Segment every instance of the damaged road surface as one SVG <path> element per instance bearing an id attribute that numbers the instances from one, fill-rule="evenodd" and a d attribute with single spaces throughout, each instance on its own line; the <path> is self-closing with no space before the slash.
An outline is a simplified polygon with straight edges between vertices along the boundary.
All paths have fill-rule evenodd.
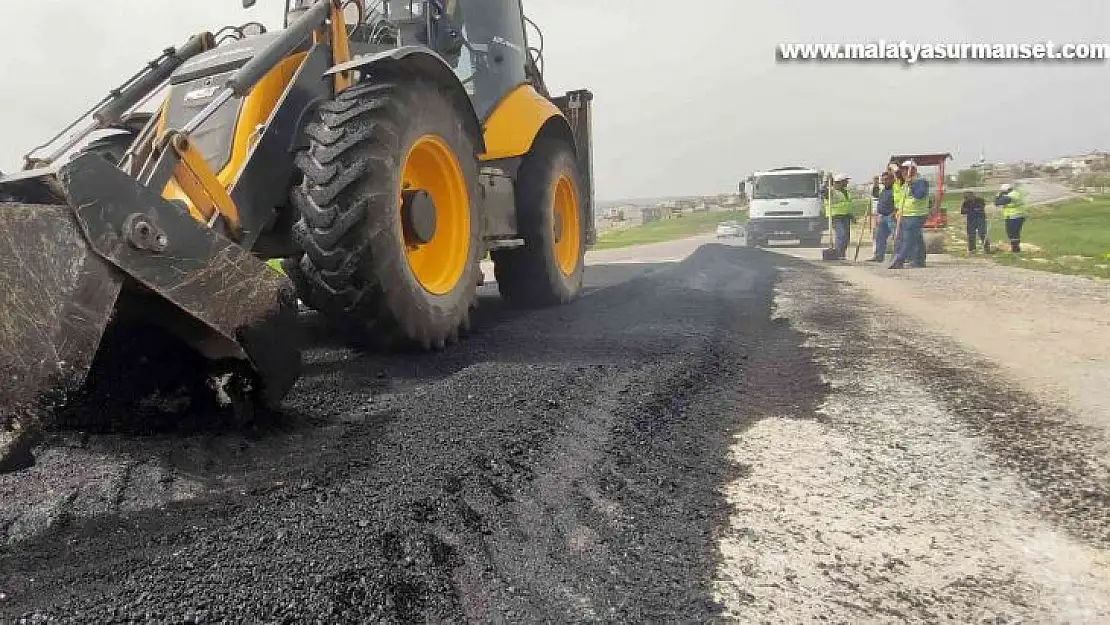
<path id="1" fill-rule="evenodd" d="M 755 249 L 710 244 L 678 262 L 599 264 L 587 269 L 587 295 L 567 308 L 513 311 L 487 293 L 470 338 L 441 355 L 357 355 L 319 332 L 282 420 L 249 436 L 190 422 L 146 433 L 117 424 L 98 433 L 63 429 L 38 450 L 36 465 L 0 479 L 0 622 L 703 622 L 735 619 L 744 622 L 1030 622 L 1104 622 L 1110 617 L 1105 544 L 1110 532 L 1110 495 L 1103 458 L 1084 447 L 1093 438 L 1014 393 L 979 363 L 974 368 L 890 318 L 869 313 L 855 295 L 806 262 Z"/>

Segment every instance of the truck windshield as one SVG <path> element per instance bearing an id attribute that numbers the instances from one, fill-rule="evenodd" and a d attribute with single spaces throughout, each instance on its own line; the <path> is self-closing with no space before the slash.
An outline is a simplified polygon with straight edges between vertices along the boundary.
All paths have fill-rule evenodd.
<path id="1" fill-rule="evenodd" d="M 801 198 L 816 198 L 819 193 L 819 175 L 811 173 L 805 174 L 789 174 L 762 176 L 755 178 L 752 199 L 778 199 Z"/>

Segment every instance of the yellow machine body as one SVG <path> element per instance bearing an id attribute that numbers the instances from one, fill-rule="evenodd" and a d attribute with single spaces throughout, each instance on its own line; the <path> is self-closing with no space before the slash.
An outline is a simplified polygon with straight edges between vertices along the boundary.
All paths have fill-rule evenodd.
<path id="1" fill-rule="evenodd" d="M 257 129 L 265 125 L 304 60 L 305 53 L 298 53 L 287 58 L 267 74 L 242 101 L 235 126 L 230 157 L 226 165 L 216 172 L 216 178 L 225 189 L 231 188 L 242 169 L 258 136 Z M 191 199 L 175 176 L 163 191 L 163 197 L 168 200 L 179 200 L 185 202 L 194 218 L 204 222 L 209 217 Z M 158 134 L 159 141 L 167 131 L 164 115 L 159 119 Z M 183 87 L 177 86 L 171 88 L 170 98 L 174 96 L 171 90 Z"/>
<path id="2" fill-rule="evenodd" d="M 64 164 L 58 160 L 80 140 L 63 137 L 79 120 L 50 141 L 63 144 L 45 158 L 25 157 L 26 171 L 0 179 L 0 257 L 34 261 L 0 264 L 0 304 L 0 377 L 13 382 L 0 389 L 0 471 L 28 448 L 36 433 L 63 407 L 96 395 L 86 384 L 99 357 L 107 359 L 103 370 L 130 383 L 153 373 L 119 406 L 135 406 L 151 391 L 181 392 L 222 409 L 261 404 L 275 408 L 301 373 L 297 301 L 335 320 L 352 342 L 443 349 L 468 329 L 480 281 L 479 260 L 487 253 L 494 263 L 502 296 L 524 306 L 566 303 L 578 295 L 593 222 L 589 91 L 581 90 L 550 98 L 524 32 L 520 0 L 473 4 L 457 23 L 454 1 L 437 21 L 403 15 L 399 1 L 382 17 L 363 2 L 297 0 L 281 31 L 269 32 L 257 22 L 200 34 L 164 53 L 88 112 L 81 139 L 100 129 L 118 131 L 77 150 Z M 132 353 L 101 349 L 102 337 L 132 336 L 138 327 L 166 340 L 155 351 L 183 348 L 180 368 L 163 372 Z M 461 78 L 462 33 L 520 52 L 517 66 L 495 56 L 470 78 Z M 165 98 L 153 116 L 138 109 L 160 92 Z M 347 24 L 344 10 L 357 5 L 360 22 Z M 58 287 L 45 295 L 26 286 L 48 283 Z M 235 400 L 223 406 L 215 383 Z M 426 114 L 409 115 L 415 100 Z"/>
<path id="3" fill-rule="evenodd" d="M 563 113 L 548 99 L 543 96 L 530 84 L 523 84 L 516 88 L 500 101 L 486 121 L 483 130 L 486 151 L 479 156 L 482 161 L 489 161 L 522 156 L 531 150 L 535 138 L 549 120 L 556 117 L 563 118 Z"/>

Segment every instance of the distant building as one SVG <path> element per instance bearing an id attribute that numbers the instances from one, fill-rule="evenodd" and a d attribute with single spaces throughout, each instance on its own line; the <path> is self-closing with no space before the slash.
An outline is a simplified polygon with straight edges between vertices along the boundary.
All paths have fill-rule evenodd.
<path id="1" fill-rule="evenodd" d="M 1068 175 L 1075 175 L 1097 171 L 1105 171 L 1110 170 L 1110 153 L 1102 151 L 1097 151 L 1091 153 L 1073 156 L 1067 156 L 1044 163 L 1043 168 L 1057 173 Z"/>
<path id="2" fill-rule="evenodd" d="M 608 208 L 600 211 L 595 221 L 599 230 L 605 230 L 638 226 L 663 219 L 665 211 L 659 206 L 643 206 L 632 204 L 627 204 Z"/>
<path id="3" fill-rule="evenodd" d="M 599 208 L 595 215 L 595 226 L 599 232 L 615 229 L 635 227 L 658 221 L 681 218 L 686 215 L 737 210 L 742 208 L 742 197 L 736 193 L 696 197 L 674 198 L 658 201 L 652 204 L 639 204 L 631 202 Z"/>
<path id="4" fill-rule="evenodd" d="M 723 194 L 717 196 L 716 201 L 717 205 L 724 208 L 733 208 L 739 206 L 742 202 L 741 194 L 731 193 Z"/>

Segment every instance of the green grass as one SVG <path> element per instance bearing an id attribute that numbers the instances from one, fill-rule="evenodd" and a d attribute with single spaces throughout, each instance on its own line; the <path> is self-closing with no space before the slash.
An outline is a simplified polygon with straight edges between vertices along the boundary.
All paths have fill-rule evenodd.
<path id="1" fill-rule="evenodd" d="M 868 215 L 871 209 L 871 199 L 869 198 L 853 198 L 851 202 L 850 209 L 853 215 L 860 217 Z"/>
<path id="2" fill-rule="evenodd" d="M 714 232 L 718 223 L 725 221 L 734 221 L 742 223 L 747 220 L 747 213 L 742 211 L 730 211 L 688 214 L 681 217 L 653 222 L 639 226 L 604 232 L 599 234 L 597 243 L 593 249 L 609 249 L 669 241 Z"/>
<path id="3" fill-rule="evenodd" d="M 995 215 L 989 219 L 988 234 L 998 251 L 993 254 L 994 260 L 1004 264 L 1058 273 L 1110 278 L 1110 196 L 1091 199 L 1077 199 L 1027 209 L 1027 219 L 1022 232 L 1022 242 L 1036 246 L 1036 250 L 1025 250 L 1019 255 L 1010 254 L 1003 220 Z M 949 212 L 952 229 L 958 240 L 953 242 L 950 251 L 957 255 L 966 256 L 966 239 L 963 219 L 958 213 L 958 209 Z"/>

